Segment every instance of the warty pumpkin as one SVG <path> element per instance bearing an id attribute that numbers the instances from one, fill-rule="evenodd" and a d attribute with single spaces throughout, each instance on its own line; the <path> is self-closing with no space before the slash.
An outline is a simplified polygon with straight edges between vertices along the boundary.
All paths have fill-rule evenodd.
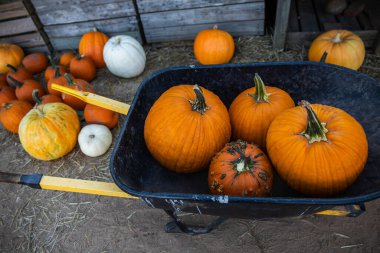
<path id="1" fill-rule="evenodd" d="M 110 38 L 103 33 L 94 28 L 94 30 L 86 33 L 81 37 L 78 50 L 79 50 L 79 54 L 84 55 L 89 58 L 93 60 L 97 68 L 101 68 L 105 67 L 105 62 L 103 56 L 103 50 L 104 46 L 108 40 Z"/>
<path id="2" fill-rule="evenodd" d="M 23 52 L 22 48 L 17 45 L 13 44 L 5 43 L 0 43 L 0 73 L 6 74 L 11 70 L 5 65 L 9 64 L 17 68 L 21 63 L 24 56 L 24 52 Z"/>
<path id="3" fill-rule="evenodd" d="M 13 133 L 18 133 L 19 125 L 24 116 L 34 107 L 28 102 L 26 101 L 14 100 L 12 101 L 3 103 L 2 108 L 0 112 L 0 121 L 4 127 L 4 128 Z"/>
<path id="4" fill-rule="evenodd" d="M 233 56 L 235 50 L 235 46 L 234 41 L 232 37 L 228 32 L 221 30 L 215 25 L 212 29 L 208 29 L 200 31 L 197 35 L 194 42 L 194 48 L 193 48 L 195 56 L 199 63 L 206 65 L 211 64 L 223 64 L 229 62 Z"/>
<path id="5" fill-rule="evenodd" d="M 117 125 L 119 116 L 117 112 L 112 111 L 95 105 L 90 104 L 86 104 L 85 108 L 84 109 L 84 117 L 87 124 L 99 124 L 107 126 L 110 129 L 112 129 Z"/>
<path id="6" fill-rule="evenodd" d="M 0 108 L 2 108 L 2 104 L 6 102 L 9 102 L 13 100 L 17 100 L 17 98 L 15 94 L 15 91 L 13 87 L 5 86 L 1 88 L 0 89 Z"/>
<path id="7" fill-rule="evenodd" d="M 83 55 L 81 55 L 77 54 L 76 57 L 73 58 L 70 63 L 70 72 L 75 78 L 82 79 L 89 82 L 93 80 L 96 76 L 96 67 L 94 62 L 89 58 Z"/>
<path id="8" fill-rule="evenodd" d="M 67 87 L 71 88 L 72 89 L 94 93 L 94 86 L 86 81 L 81 79 L 75 79 L 71 77 L 68 73 L 65 73 L 64 76 L 66 78 L 67 82 Z M 74 96 L 63 93 L 61 95 L 63 101 L 67 104 L 73 108 L 77 110 L 84 110 L 85 106 L 86 106 L 86 102 L 75 97 Z"/>
<path id="9" fill-rule="evenodd" d="M 356 70 L 360 68 L 364 61 L 365 55 L 365 47 L 363 42 L 359 36 L 350 31 L 346 30 L 332 30 L 323 33 L 314 39 L 309 49 L 308 56 L 309 61 L 320 61 L 324 53 L 327 52 L 327 56 L 325 60 L 326 63 L 334 64 Z"/>
<path id="10" fill-rule="evenodd" d="M 261 149 L 265 149 L 267 132 L 271 122 L 278 114 L 287 109 L 295 106 L 294 102 L 287 92 L 279 88 L 270 86 L 266 86 L 260 77 L 256 72 L 254 79 L 255 87 L 247 89 L 239 94 L 232 103 L 229 109 L 229 114 L 231 122 L 233 140 L 237 140 L 240 139 L 257 144 Z"/>
<path id="11" fill-rule="evenodd" d="M 80 130 L 80 123 L 76 111 L 66 104 L 60 103 L 47 103 L 49 104 L 40 105 L 31 110 L 21 121 L 19 127 L 19 136 L 21 144 L 27 153 L 33 157 L 40 160 L 51 160 L 59 158 L 70 152 L 75 146 L 77 142 L 77 137 Z"/>
<path id="12" fill-rule="evenodd" d="M 197 85 L 188 85 L 184 84 L 174 86 L 164 92 L 152 106 L 146 118 L 144 129 L 144 136 L 147 147 L 151 154 L 161 165 L 170 170 L 180 173 L 187 173 L 199 171 L 206 168 L 214 154 L 220 150 L 229 141 L 231 133 L 231 128 L 227 109 L 218 96 L 212 92 Z"/>
<path id="13" fill-rule="evenodd" d="M 41 72 L 45 70 L 46 69 L 48 64 L 48 60 L 47 56 L 44 53 L 38 52 L 34 53 L 32 53 L 24 57 L 22 61 L 22 65 L 32 74 L 36 74 Z"/>
<path id="14" fill-rule="evenodd" d="M 229 143 L 219 152 L 214 157 L 211 162 L 208 175 L 208 183 L 211 193 L 220 195 L 241 196 L 263 196 L 267 195 L 271 192 L 273 179 L 273 174 L 270 162 L 266 156 L 256 145 L 250 144 L 244 141 L 238 140 L 239 141 Z"/>
<path id="15" fill-rule="evenodd" d="M 269 128 L 267 138 L 267 150 L 273 165 L 281 177 L 290 187 L 307 195 L 323 197 L 330 196 L 340 193 L 347 189 L 356 179 L 363 170 L 368 156 L 368 145 L 365 133 L 361 125 L 351 116 L 346 112 L 338 108 L 325 105 L 317 104 L 312 105 L 305 101 L 302 101 L 299 106 L 286 110 L 275 118 Z"/>

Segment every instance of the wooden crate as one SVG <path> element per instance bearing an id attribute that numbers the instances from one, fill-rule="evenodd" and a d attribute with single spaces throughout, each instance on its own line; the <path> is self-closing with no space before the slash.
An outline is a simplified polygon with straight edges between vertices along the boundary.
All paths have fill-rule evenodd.
<path id="1" fill-rule="evenodd" d="M 45 0 L 31 0 L 47 35 L 51 43 L 55 50 L 73 49 L 77 49 L 79 44 L 80 39 L 83 34 L 96 28 L 110 37 L 116 35 L 124 34 L 132 36 L 141 42 L 142 41 L 138 26 L 134 5 L 132 0 L 93 0 L 89 1 L 83 0 L 61 0 L 57 1 Z"/>
<path id="2" fill-rule="evenodd" d="M 44 40 L 39 31 L 38 27 L 35 23 L 33 19 L 33 13 L 28 12 L 23 1 L 15 1 L 8 3 L 0 5 L 0 43 L 13 43 L 18 45 L 22 47 L 25 52 L 33 52 L 37 51 L 44 52 L 48 52 L 49 50 L 47 44 Z"/>
<path id="3" fill-rule="evenodd" d="M 184 40 L 192 40 L 201 29 L 211 28 L 216 24 L 221 29 L 226 30 L 234 36 L 264 35 L 265 0 L 194 0 L 190 1 L 186 0 L 136 0 L 145 36 L 147 42 L 154 42 Z"/>
<path id="4" fill-rule="evenodd" d="M 348 17 L 341 15 L 336 15 L 336 16 L 329 14 L 324 11 L 324 0 L 292 0 L 290 8 L 288 29 L 286 43 L 286 47 L 292 49 L 296 49 L 303 46 L 308 48 L 315 37 L 319 35 L 321 32 L 333 29 L 345 29 L 350 30 L 362 38 L 367 48 L 371 48 L 374 46 L 376 37 L 380 29 L 379 18 L 380 9 L 377 0 L 365 2 L 366 6 L 363 12 L 361 12 L 357 17 Z"/>

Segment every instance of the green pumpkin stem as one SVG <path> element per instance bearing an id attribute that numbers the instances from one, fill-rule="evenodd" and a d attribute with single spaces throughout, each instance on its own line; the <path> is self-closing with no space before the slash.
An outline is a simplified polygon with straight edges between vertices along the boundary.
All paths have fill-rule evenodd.
<path id="1" fill-rule="evenodd" d="M 315 142 L 328 141 L 326 134 L 328 131 L 325 126 L 326 124 L 320 121 L 313 109 L 310 103 L 304 100 L 303 100 L 298 104 L 307 110 L 307 116 L 308 114 L 307 123 L 307 127 L 305 131 L 300 134 L 304 135 L 308 140 L 309 144 L 311 144 Z"/>
<path id="2" fill-rule="evenodd" d="M 65 73 L 64 76 L 68 82 L 69 87 L 70 86 L 74 85 L 74 81 L 72 77 L 67 73 Z"/>
<path id="3" fill-rule="evenodd" d="M 57 67 L 51 55 L 49 55 L 47 56 L 51 65 L 54 69 Z"/>
<path id="4" fill-rule="evenodd" d="M 10 64 L 6 64 L 4 65 L 11 69 L 11 71 L 16 72 L 17 70 L 17 68 Z"/>
<path id="5" fill-rule="evenodd" d="M 269 98 L 270 94 L 266 92 L 265 86 L 264 83 L 260 77 L 256 72 L 255 74 L 254 81 L 256 89 L 255 93 L 253 94 L 247 94 L 253 97 L 256 101 L 257 103 L 262 102 L 269 102 Z"/>
<path id="6" fill-rule="evenodd" d="M 8 78 L 11 80 L 12 84 L 13 84 L 19 87 L 20 88 L 21 88 L 23 84 L 24 83 L 19 81 L 13 77 L 9 75 Z"/>
<path id="7" fill-rule="evenodd" d="M 35 101 L 37 105 L 41 104 L 42 100 L 38 97 L 39 91 L 38 89 L 34 89 L 32 93 L 33 100 Z"/>
<path id="8" fill-rule="evenodd" d="M 55 66 L 54 69 L 55 69 L 55 73 L 54 77 L 57 78 L 60 76 L 60 71 L 58 70 L 60 70 L 58 66 Z"/>
<path id="9" fill-rule="evenodd" d="M 241 173 L 246 172 L 252 173 L 252 170 L 254 166 L 254 161 L 250 156 L 246 156 L 245 153 L 245 149 L 247 146 L 247 142 L 240 140 L 235 141 L 237 142 L 232 142 L 228 144 L 227 152 L 228 152 L 234 156 L 235 152 L 238 154 L 238 158 L 230 163 L 233 165 L 233 170 L 237 170 L 236 171 L 235 177 L 236 177 L 241 174 Z"/>
<path id="10" fill-rule="evenodd" d="M 206 104 L 202 89 L 196 84 L 193 87 L 196 97 L 195 101 L 189 100 L 191 101 L 189 101 L 191 105 L 193 110 L 198 112 L 202 114 L 207 110 L 209 109 Z"/>
<path id="11" fill-rule="evenodd" d="M 325 51 L 324 52 L 320 60 L 320 62 L 321 62 L 325 63 L 328 53 L 329 52 Z"/>

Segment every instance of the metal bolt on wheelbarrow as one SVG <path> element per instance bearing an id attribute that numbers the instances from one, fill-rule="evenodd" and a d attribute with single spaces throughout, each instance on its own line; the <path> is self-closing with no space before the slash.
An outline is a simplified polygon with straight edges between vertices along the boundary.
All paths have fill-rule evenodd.
<path id="1" fill-rule="evenodd" d="M 314 214 L 356 217 L 365 211 L 365 202 L 380 198 L 380 98 L 380 83 L 364 74 L 338 66 L 323 63 L 303 62 L 277 62 L 270 63 L 226 64 L 227 65 L 173 67 L 161 70 L 146 78 L 140 85 L 131 106 L 97 95 L 54 85 L 53 88 L 76 96 L 89 103 L 96 104 L 127 115 L 114 147 L 110 161 L 110 170 L 114 183 L 108 183 L 46 176 L 39 174 L 23 175 L 0 172 L 0 182 L 24 184 L 36 188 L 130 198 L 143 200 L 149 207 L 162 209 L 174 220 L 166 225 L 166 232 L 183 232 L 193 234 L 208 233 L 225 219 L 230 217 L 251 219 L 272 218 L 301 217 Z M 307 197 L 290 189 L 276 173 L 271 196 L 259 197 L 218 196 L 209 193 L 207 181 L 207 169 L 196 173 L 186 174 L 177 174 L 162 167 L 150 154 L 145 145 L 143 133 L 145 119 L 152 105 L 164 91 L 177 84 L 198 84 L 212 91 L 219 96 L 227 107 L 240 92 L 252 86 L 252 81 L 255 73 L 259 73 L 263 80 L 269 85 L 278 87 L 287 91 L 296 102 L 305 99 L 313 103 L 325 104 L 341 108 L 349 113 L 359 121 L 366 132 L 369 148 L 368 159 L 364 170 L 354 184 L 342 194 L 329 198 Z M 183 213 L 218 216 L 210 224 L 203 226 L 190 226 L 181 221 Z"/>

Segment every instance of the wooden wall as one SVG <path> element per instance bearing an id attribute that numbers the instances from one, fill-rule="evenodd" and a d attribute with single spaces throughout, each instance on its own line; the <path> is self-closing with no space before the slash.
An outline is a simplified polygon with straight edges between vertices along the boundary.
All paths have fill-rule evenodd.
<path id="1" fill-rule="evenodd" d="M 43 0 L 31 0 L 47 35 L 51 43 L 55 50 L 73 49 L 77 49 L 81 37 L 85 32 L 90 31 L 95 27 L 109 36 L 113 36 L 117 34 L 123 34 L 132 36 L 141 42 L 141 36 L 138 28 L 135 8 L 132 0 Z"/>
<path id="2" fill-rule="evenodd" d="M 172 41 L 177 40 L 189 40 L 194 39 L 197 33 L 202 29 L 211 28 L 216 24 L 220 28 L 229 32 L 234 36 L 264 35 L 265 0 L 194 0 L 190 1 L 186 0 L 136 0 L 146 40 L 148 42 Z"/>

